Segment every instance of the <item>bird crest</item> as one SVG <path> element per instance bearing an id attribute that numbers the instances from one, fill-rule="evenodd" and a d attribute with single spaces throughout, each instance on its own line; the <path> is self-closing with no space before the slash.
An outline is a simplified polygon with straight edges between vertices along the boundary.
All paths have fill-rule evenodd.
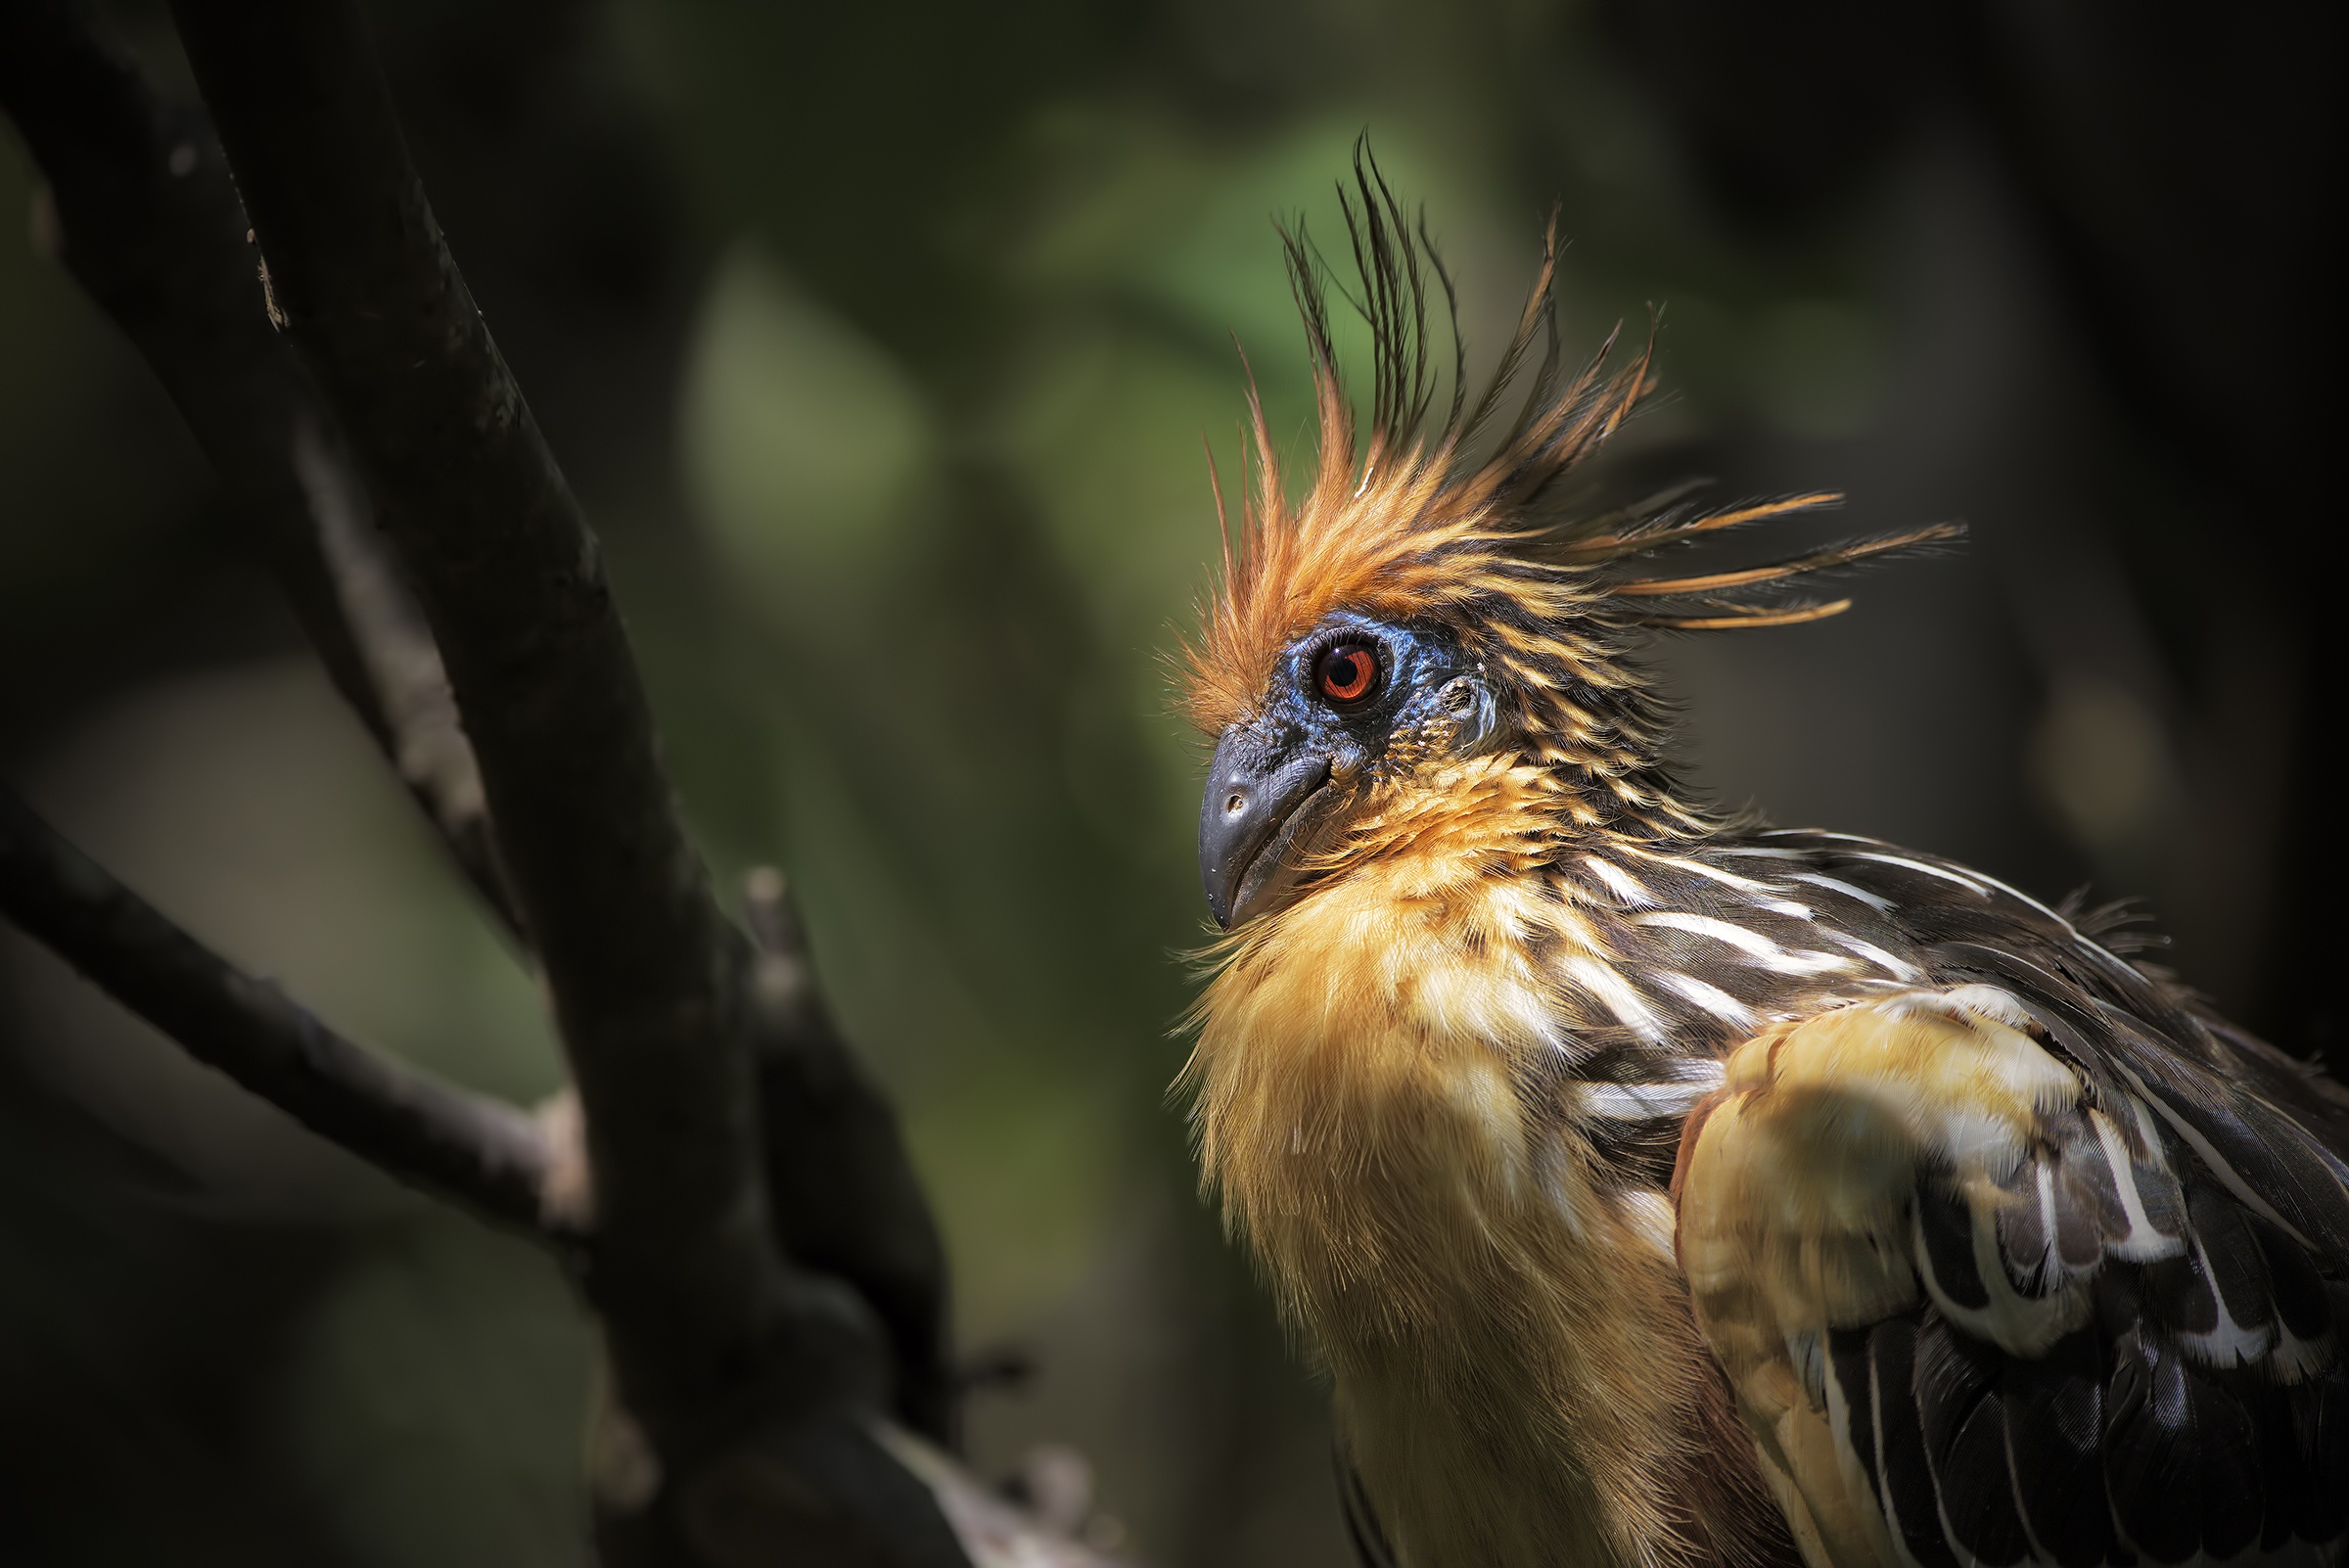
<path id="1" fill-rule="evenodd" d="M 1371 396 L 1366 439 L 1337 359 L 1329 316 L 1327 271 L 1300 225 L 1280 229 L 1312 361 L 1318 449 L 1311 484 L 1293 501 L 1251 376 L 1249 421 L 1236 544 L 1220 479 L 1209 464 L 1223 539 L 1222 579 L 1184 652 L 1180 701 L 1189 717 L 1212 735 L 1251 715 L 1283 649 L 1337 610 L 1442 629 L 1502 678 L 1528 758 L 1620 774 L 1652 761 L 1666 726 L 1632 657 L 1642 627 L 1707 630 L 1789 624 L 1836 615 L 1851 602 L 1812 591 L 1820 576 L 1874 556 L 1955 537 L 1949 525 L 1862 539 L 1735 571 L 1674 575 L 1668 558 L 1708 535 L 1838 503 L 1837 494 L 1809 491 L 1708 512 L 1683 503 L 1689 484 L 1619 510 L 1575 518 L 1558 505 L 1557 480 L 1600 447 L 1653 389 L 1654 328 L 1635 362 L 1609 369 L 1621 329 L 1570 372 L 1559 341 L 1556 214 L 1544 233 L 1539 270 L 1515 330 L 1483 391 L 1470 400 L 1452 284 L 1421 219 L 1408 218 L 1366 153 L 1358 151 L 1352 189 L 1339 192 L 1359 292 L 1347 297 L 1372 330 Z M 1451 330 L 1450 404 L 1439 425 L 1430 421 L 1441 377 L 1431 354 L 1431 318 L 1440 307 Z"/>

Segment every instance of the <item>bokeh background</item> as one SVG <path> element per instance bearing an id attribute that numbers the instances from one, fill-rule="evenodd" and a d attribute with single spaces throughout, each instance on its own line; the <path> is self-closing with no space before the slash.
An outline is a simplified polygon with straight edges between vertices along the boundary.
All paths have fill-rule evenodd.
<path id="1" fill-rule="evenodd" d="M 2339 58 L 2313 6 L 2147 7 L 2111 1 L 1048 0 L 862 7 L 736 0 L 378 0 L 373 14 L 411 139 L 458 258 L 608 546 L 689 815 L 721 878 L 779 862 L 800 890 L 831 996 L 898 1097 L 951 1246 L 964 1349 L 1025 1352 L 1034 1377 L 973 1396 L 974 1461 L 1008 1476 L 1038 1444 L 1073 1445 L 1095 1469 L 1102 1532 L 1158 1565 L 1339 1565 L 1321 1400 L 1194 1190 L 1172 1080 L 1203 914 L 1191 851 L 1201 749 L 1169 712 L 1163 668 L 1216 551 L 1202 439 L 1233 470 L 1244 343 L 1283 438 L 1305 449 L 1305 367 L 1270 218 L 1295 213 L 1324 236 L 1359 133 L 1442 241 L 1485 361 L 1516 310 L 1554 201 L 1575 340 L 1662 306 L 1662 397 L 1624 434 L 1598 481 L 1627 489 L 1701 473 L 1723 492 L 1847 489 L 1846 528 L 1966 519 L 1963 553 L 1882 572 L 1839 622 L 1660 645 L 1654 657 L 1688 712 L 1687 769 L 1727 801 L 1966 858 L 2031 891 L 2144 895 L 2176 940 L 2167 962 L 2287 1047 L 2337 1051 L 2340 836 L 2323 758 L 2343 688 L 2327 620 L 2338 270 L 2321 245 L 2341 192 Z M 193 1066 L 18 938 L 0 933 L 0 1558 L 14 1563 L 551 1567 L 585 1561 L 579 1456 L 594 1348 L 565 1282 L 527 1249 L 401 1192 Z M 171 407 L 23 223 L 0 247 L 0 772 L 161 906 L 351 1033 L 525 1102 L 562 1076 L 535 993 L 459 890 L 313 666 Z M 108 12 L 169 91 L 189 90 L 160 5 Z M 0 212 L 34 211 L 34 171 L 0 135 Z"/>

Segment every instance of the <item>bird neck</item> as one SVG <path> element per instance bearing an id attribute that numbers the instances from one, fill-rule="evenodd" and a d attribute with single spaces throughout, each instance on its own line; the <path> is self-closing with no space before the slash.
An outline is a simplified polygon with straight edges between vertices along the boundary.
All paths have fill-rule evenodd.
<path id="1" fill-rule="evenodd" d="M 1617 1181 L 1568 1116 L 1525 1087 L 1531 1064 L 1559 1054 L 1556 969 L 1577 938 L 1538 877 L 1500 875 L 1454 841 L 1388 853 L 1242 932 L 1201 1002 L 1199 1046 L 1188 1069 L 1205 1179 L 1265 1265 L 1285 1312 L 1311 1341 L 1331 1376 L 1343 1438 L 1405 1561 L 1414 1565 L 1757 1561 L 1743 1545 L 1770 1513 L 1717 1374 L 1696 1339 L 1674 1254 L 1670 1201 L 1654 1187 Z"/>

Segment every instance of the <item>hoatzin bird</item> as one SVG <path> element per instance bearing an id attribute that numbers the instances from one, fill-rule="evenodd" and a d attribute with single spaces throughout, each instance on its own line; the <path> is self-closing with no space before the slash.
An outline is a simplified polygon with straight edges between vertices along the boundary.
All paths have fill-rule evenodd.
<path id="1" fill-rule="evenodd" d="M 1667 766 L 1668 712 L 1635 658 L 1643 629 L 1766 627 L 1833 614 L 1847 603 L 1805 588 L 1821 574 L 1954 530 L 1864 539 L 1744 571 L 1674 571 L 1690 543 L 1834 500 L 1810 494 L 1705 512 L 1674 501 L 1580 520 L 1561 514 L 1559 478 L 1614 432 L 1649 386 L 1650 363 L 1561 365 L 1551 250 L 1489 391 L 1464 398 L 1453 326 L 1449 415 L 1436 425 L 1428 322 L 1451 285 L 1371 168 L 1346 208 L 1375 354 L 1366 441 L 1338 372 L 1317 252 L 1288 242 L 1318 392 L 1318 467 L 1292 500 L 1253 390 L 1255 479 L 1181 679 L 1186 710 L 1215 741 L 1199 831 L 1206 899 L 1221 927 L 1186 1074 L 1203 1175 L 1331 1387 L 1349 1515 L 1365 1561 L 1410 1568 L 1715 1564 L 1900 1565 L 2340 1563 L 2349 1513 L 2349 1095 L 2139 962 L 2115 915 L 2050 907 L 1964 865 L 1846 833 L 1771 827 L 1694 799 Z"/>

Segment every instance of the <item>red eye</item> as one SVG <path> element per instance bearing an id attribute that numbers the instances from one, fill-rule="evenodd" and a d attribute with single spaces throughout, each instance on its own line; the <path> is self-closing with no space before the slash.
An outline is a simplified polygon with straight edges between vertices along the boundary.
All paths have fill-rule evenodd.
<path id="1" fill-rule="evenodd" d="M 1322 695 L 1335 704 L 1345 705 L 1359 702 L 1370 694 L 1378 681 L 1379 666 L 1375 653 L 1367 646 L 1352 643 L 1341 643 L 1327 650 L 1319 659 L 1316 673 L 1317 684 Z"/>

